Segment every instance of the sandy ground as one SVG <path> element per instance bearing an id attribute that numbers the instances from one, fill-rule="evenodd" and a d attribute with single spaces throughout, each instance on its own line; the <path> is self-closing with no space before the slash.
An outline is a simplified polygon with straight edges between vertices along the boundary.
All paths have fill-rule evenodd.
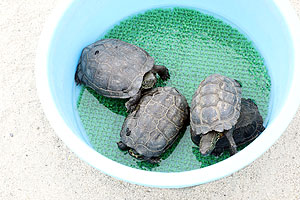
<path id="1" fill-rule="evenodd" d="M 34 74 L 34 65 L 35 53 L 38 43 L 38 39 L 46 19 L 51 11 L 59 2 L 58 0 L 0 0 L 0 7 L 0 88 L 0 160 L 0 199 L 8 200 L 13 199 L 103 199 L 246 199 L 300 199 L 300 153 L 299 149 L 300 143 L 300 109 L 280 139 L 262 156 L 246 168 L 237 172 L 230 176 L 208 184 L 182 189 L 165 189 L 151 188 L 135 185 L 117 180 L 101 173 L 76 157 L 62 142 L 56 135 L 50 126 L 43 112 L 37 95 Z M 300 0 L 290 0 L 297 11 L 300 17 Z"/>

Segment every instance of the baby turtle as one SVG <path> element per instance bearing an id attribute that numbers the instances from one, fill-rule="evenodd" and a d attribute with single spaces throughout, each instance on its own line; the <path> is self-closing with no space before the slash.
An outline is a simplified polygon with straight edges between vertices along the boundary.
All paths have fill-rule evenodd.
<path id="1" fill-rule="evenodd" d="M 180 130 L 185 126 L 188 120 L 188 104 L 186 98 L 178 92 L 175 88 L 169 87 L 159 87 L 146 92 L 143 96 L 133 112 L 128 115 L 123 124 L 120 135 L 122 140 L 118 143 L 118 147 L 122 150 L 128 150 L 130 154 L 135 157 L 152 163 L 156 163 L 160 162 L 159 156 L 163 153 L 173 144 L 180 134 Z"/>
<path id="2" fill-rule="evenodd" d="M 152 88 L 155 84 L 157 80 L 156 73 L 160 76 L 162 80 L 167 80 L 170 76 L 167 68 L 164 66 L 154 64 L 154 60 L 146 51 L 139 47 L 117 39 L 103 39 L 85 47 L 82 52 L 77 68 L 75 76 L 75 80 L 77 84 L 84 84 L 97 92 L 97 93 L 107 97 L 124 99 L 131 98 L 126 102 L 126 107 L 128 112 L 132 111 L 140 98 L 142 90 Z"/>
<path id="3" fill-rule="evenodd" d="M 192 99 L 190 118 L 191 119 L 190 123 L 191 133 L 192 137 L 200 136 L 199 149 L 202 155 L 209 155 L 215 147 L 217 141 L 224 135 L 229 139 L 231 153 L 234 154 L 237 152 L 235 143 L 232 136 L 234 128 L 240 115 L 241 103 L 241 86 L 239 82 L 223 75 L 214 74 L 209 76 L 201 82 Z"/>
<path id="4" fill-rule="evenodd" d="M 241 101 L 241 109 L 240 116 L 233 132 L 233 138 L 237 146 L 240 146 L 244 144 L 252 142 L 255 139 L 260 135 L 260 133 L 264 131 L 263 120 L 263 119 L 259 112 L 257 105 L 250 99 L 246 99 L 242 98 Z M 215 156 L 219 156 L 225 151 L 223 150 L 229 149 L 230 145 L 227 138 L 223 136 L 217 141 L 214 150 L 210 153 Z M 192 139 L 194 143 L 198 146 L 200 141 L 200 136 L 198 135 L 192 135 Z"/>

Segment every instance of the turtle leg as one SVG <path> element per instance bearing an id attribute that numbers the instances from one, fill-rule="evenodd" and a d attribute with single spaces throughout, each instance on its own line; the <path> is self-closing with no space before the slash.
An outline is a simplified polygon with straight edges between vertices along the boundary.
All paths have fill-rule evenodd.
<path id="1" fill-rule="evenodd" d="M 230 152 L 232 156 L 233 155 L 237 153 L 237 147 L 235 142 L 233 138 L 233 134 L 234 126 L 233 128 L 227 131 L 225 131 L 225 136 L 226 136 L 228 140 L 230 145 L 229 144 L 230 148 Z"/>
<path id="2" fill-rule="evenodd" d="M 218 157 L 222 155 L 224 151 L 224 149 L 222 148 L 216 148 L 210 153 L 216 157 Z"/>
<path id="3" fill-rule="evenodd" d="M 80 62 L 77 66 L 77 69 L 75 75 L 75 79 L 76 85 L 82 84 L 82 79 L 83 75 L 81 69 L 81 67 Z"/>
<path id="4" fill-rule="evenodd" d="M 126 108 L 128 113 L 130 113 L 134 110 L 140 99 L 142 95 L 141 90 L 137 93 L 137 94 L 130 98 L 125 104 Z"/>
<path id="5" fill-rule="evenodd" d="M 155 157 L 147 158 L 145 156 L 145 161 L 146 161 L 152 164 L 156 164 L 160 163 L 161 159 L 159 157 Z"/>
<path id="6" fill-rule="evenodd" d="M 122 141 L 118 141 L 120 142 L 117 142 L 118 148 L 123 151 L 124 151 L 129 149 L 129 147 L 125 145 Z"/>
<path id="7" fill-rule="evenodd" d="M 170 78 L 170 75 L 168 70 L 165 66 L 159 65 L 154 65 L 152 69 L 152 70 L 154 73 L 158 73 L 158 74 L 161 78 L 161 79 L 165 81 L 166 80 Z"/>

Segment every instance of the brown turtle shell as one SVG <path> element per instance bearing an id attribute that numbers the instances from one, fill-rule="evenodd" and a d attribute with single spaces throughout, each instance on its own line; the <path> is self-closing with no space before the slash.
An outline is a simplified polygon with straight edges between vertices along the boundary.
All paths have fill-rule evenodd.
<path id="1" fill-rule="evenodd" d="M 135 150 L 139 154 L 147 158 L 158 157 L 171 146 L 179 135 L 181 130 L 187 122 L 188 116 L 188 104 L 186 98 L 178 92 L 175 88 L 169 87 L 158 87 L 160 88 L 155 88 L 144 94 L 135 110 L 128 115 L 123 124 L 120 136 L 123 143 L 130 148 Z"/>
<path id="2" fill-rule="evenodd" d="M 196 135 L 206 134 L 211 131 L 223 132 L 225 130 L 229 130 L 236 124 L 238 119 L 240 115 L 241 103 L 241 85 L 235 80 L 225 76 L 218 74 L 214 74 L 209 76 L 201 82 L 192 99 L 191 106 L 190 120 L 191 128 L 191 132 Z"/>
<path id="3" fill-rule="evenodd" d="M 138 93 L 142 85 L 144 75 L 152 69 L 154 65 L 154 60 L 146 51 L 139 47 L 117 39 L 103 39 L 89 45 L 83 49 L 75 75 L 75 79 L 78 84 L 82 83 L 96 91 L 98 93 L 104 96 L 114 98 L 129 98 Z"/>

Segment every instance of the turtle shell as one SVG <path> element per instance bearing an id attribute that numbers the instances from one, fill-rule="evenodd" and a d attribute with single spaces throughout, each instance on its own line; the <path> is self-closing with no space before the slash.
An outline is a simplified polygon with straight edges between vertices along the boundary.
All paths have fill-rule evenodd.
<path id="1" fill-rule="evenodd" d="M 115 98 L 129 98 L 135 95 L 140 90 L 143 80 L 144 75 L 152 69 L 154 65 L 154 59 L 144 50 L 139 47 L 117 39 L 103 39 L 85 47 L 82 52 L 76 72 L 75 79 L 77 83 L 82 83 L 91 88 L 103 96 Z"/>
<path id="2" fill-rule="evenodd" d="M 259 112 L 257 105 L 250 99 L 246 99 L 242 98 L 241 101 L 241 109 L 240 116 L 235 126 L 235 128 L 233 132 L 233 137 L 235 142 L 237 146 L 240 146 L 247 143 L 252 141 L 259 136 L 260 133 L 264 131 L 263 120 L 263 119 Z M 217 155 L 221 153 L 226 149 L 229 149 L 230 143 L 229 145 L 228 139 L 224 136 L 222 136 L 217 142 L 213 151 L 212 154 Z M 199 135 L 194 135 L 194 133 L 192 133 L 192 140 L 198 147 L 200 140 L 201 136 Z"/>
<path id="3" fill-rule="evenodd" d="M 217 74 L 214 74 L 209 76 L 201 82 L 198 88 L 193 96 L 191 104 L 191 112 L 190 116 L 191 122 L 191 131 L 196 135 L 206 134 L 211 131 L 223 132 L 225 130 L 229 130 L 236 124 L 238 119 L 240 115 L 241 99 L 241 85 L 237 81 L 225 76 Z"/>
<path id="4" fill-rule="evenodd" d="M 233 135 L 234 140 L 237 146 L 240 146 L 244 144 L 252 141 L 257 138 L 260 134 L 265 129 L 263 125 L 263 119 L 259 112 L 257 105 L 250 99 L 246 99 L 242 98 L 241 105 L 241 113 L 237 123 L 234 130 Z M 215 148 L 212 153 L 212 154 L 217 155 L 221 154 L 225 149 L 229 149 L 229 143 L 226 137 L 224 136 L 217 141 Z"/>
<path id="5" fill-rule="evenodd" d="M 188 118 L 188 104 L 186 98 L 178 92 L 175 88 L 169 87 L 161 87 L 152 89 L 143 96 L 135 110 L 126 117 L 120 134 L 121 140 L 125 145 L 134 150 L 141 155 L 149 158 L 158 157 L 171 146 L 179 135 L 181 130 L 184 126 Z"/>

